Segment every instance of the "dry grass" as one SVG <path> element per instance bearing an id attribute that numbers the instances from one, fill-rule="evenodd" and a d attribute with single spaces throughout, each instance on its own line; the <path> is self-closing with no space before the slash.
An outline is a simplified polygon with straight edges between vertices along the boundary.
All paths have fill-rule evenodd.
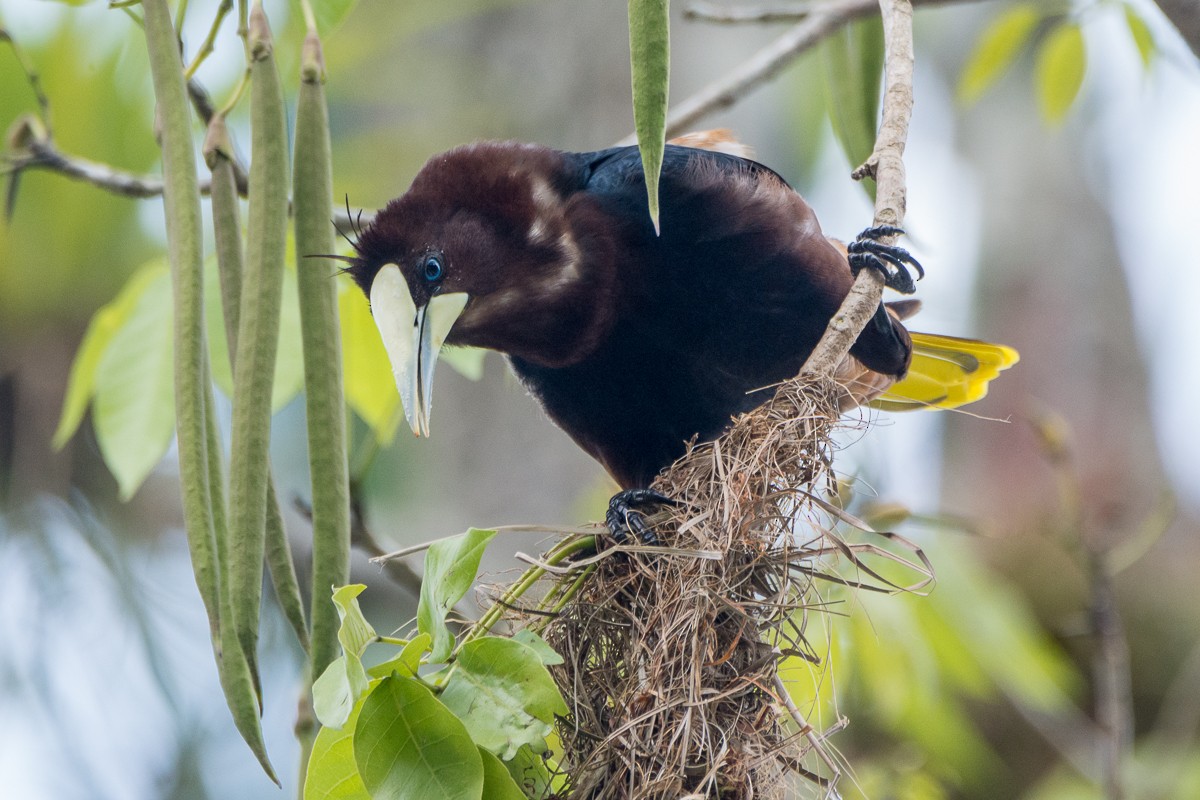
<path id="1" fill-rule="evenodd" d="M 561 743 L 560 766 L 570 777 L 570 797 L 639 800 L 654 798 L 768 798 L 781 796 L 790 775 L 803 774 L 824 786 L 837 775 L 835 764 L 784 691 L 777 670 L 782 659 L 796 655 L 818 664 L 821 658 L 804 636 L 805 619 L 819 601 L 812 582 L 823 579 L 846 583 L 831 571 L 832 561 L 851 564 L 855 574 L 886 590 L 895 588 L 860 560 L 866 554 L 894 557 L 924 573 L 928 565 L 915 547 L 919 565 L 870 544 L 849 544 L 830 531 L 833 519 L 853 520 L 824 499 L 833 491 L 831 432 L 839 423 L 838 402 L 841 390 L 832 382 L 803 378 L 783 384 L 770 402 L 741 417 L 720 440 L 696 445 L 656 481 L 654 488 L 682 502 L 652 520 L 663 547 L 616 547 L 591 561 L 585 581 L 577 570 L 558 573 L 549 594 L 561 596 L 573 584 L 569 602 L 555 603 L 556 615 L 532 622 L 566 661 L 553 671 L 572 712 L 557 728 Z M 826 778 L 817 778 L 801 764 L 817 765 Z M 816 747 L 821 760 L 802 761 Z"/>

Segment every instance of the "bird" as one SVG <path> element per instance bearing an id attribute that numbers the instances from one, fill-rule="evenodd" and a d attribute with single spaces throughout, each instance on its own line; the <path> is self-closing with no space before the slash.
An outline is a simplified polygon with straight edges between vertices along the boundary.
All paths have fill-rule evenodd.
<path id="1" fill-rule="evenodd" d="M 646 534 L 638 510 L 649 504 L 675 502 L 649 488 L 656 475 L 684 453 L 689 443 L 716 439 L 737 415 L 767 402 L 779 383 L 797 375 L 862 268 L 878 269 L 892 288 L 909 295 L 922 266 L 905 250 L 880 241 L 902 232 L 890 226 L 870 227 L 848 244 L 825 236 L 809 204 L 777 172 L 750 158 L 741 143 L 721 131 L 684 136 L 665 145 L 659 182 L 659 225 L 648 214 L 645 173 L 636 145 L 580 153 L 512 141 L 478 141 L 432 157 L 401 194 L 355 234 L 345 270 L 366 295 L 391 363 L 408 422 L 416 435 L 428 435 L 434 368 L 442 346 L 469 346 L 499 351 L 551 420 L 606 469 L 618 486 L 605 519 L 615 535 Z M 903 322 L 919 305 L 914 299 L 879 305 L 838 374 L 850 388 L 842 405 L 874 402 L 891 409 L 954 406 L 980 398 L 990 380 L 1017 360 L 1016 351 L 1002 345 L 908 331 Z"/>

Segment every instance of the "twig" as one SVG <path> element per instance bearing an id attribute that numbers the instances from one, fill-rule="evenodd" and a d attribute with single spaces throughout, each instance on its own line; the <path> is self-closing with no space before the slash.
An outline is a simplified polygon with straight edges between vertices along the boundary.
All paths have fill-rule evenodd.
<path id="1" fill-rule="evenodd" d="M 118 195 L 135 198 L 147 198 L 162 195 L 163 183 L 160 178 L 135 174 L 101 163 L 63 153 L 48 137 L 27 142 L 24 152 L 4 155 L 5 164 L 4 171 L 16 174 L 28 169 L 46 169 L 74 179 L 83 181 Z M 210 186 L 202 182 L 201 191 L 207 195 Z"/>
<path id="2" fill-rule="evenodd" d="M 731 106 L 753 90 L 777 76 L 800 55 L 850 21 L 873 13 L 879 6 L 877 0 L 839 0 L 809 6 L 803 19 L 729 74 L 683 101 L 668 114 L 666 136 L 670 138 L 688 132 L 699 120 L 712 113 Z M 969 0 L 915 0 L 916 4 L 929 6 Z M 618 142 L 617 146 L 636 144 L 636 137 L 631 134 Z"/>
<path id="3" fill-rule="evenodd" d="M 901 226 L 906 206 L 905 176 L 903 158 L 913 103 L 913 67 L 912 3 L 908 0 L 879 0 L 885 36 L 885 89 L 882 119 L 873 153 L 866 163 L 855 171 L 856 177 L 872 175 L 877 183 L 874 225 Z M 803 367 L 803 374 L 833 374 L 869 320 L 878 310 L 885 279 L 874 269 L 862 269 L 838 312 L 831 320 L 825 334 Z"/>
<path id="4" fill-rule="evenodd" d="M 1111 572 L 1104 554 L 1085 542 L 1085 567 L 1091 590 L 1090 618 L 1096 641 L 1092 667 L 1096 691 L 1096 715 L 1101 734 L 1100 742 L 1106 797 L 1110 800 L 1121 800 L 1126 796 L 1123 777 L 1124 765 L 1131 748 L 1133 728 L 1129 650 L 1116 601 Z"/>
<path id="5" fill-rule="evenodd" d="M 776 673 L 773 677 L 774 688 L 779 700 L 783 704 L 799 727 L 799 733 L 804 736 L 812 748 L 831 771 L 831 776 L 823 779 L 828 790 L 836 794 L 835 786 L 841 774 L 841 770 L 837 763 L 829 754 L 823 744 L 823 737 L 818 734 L 792 699 L 781 677 Z M 844 722 L 839 719 L 838 728 L 844 727 Z"/>
<path id="6" fill-rule="evenodd" d="M 40 77 L 33 64 L 24 51 L 11 36 L 7 29 L 0 27 L 0 41 L 8 43 L 25 76 L 26 81 L 34 95 L 39 107 L 41 120 L 47 131 L 52 131 L 50 104 L 49 100 L 42 87 Z"/>
<path id="7" fill-rule="evenodd" d="M 713 112 L 730 106 L 754 89 L 776 76 L 797 57 L 855 17 L 866 15 L 876 7 L 875 0 L 844 0 L 844 2 L 817 7 L 806 19 L 793 27 L 726 76 L 686 99 L 668 114 L 666 133 L 668 138 L 687 132 L 700 119 Z M 618 142 L 618 146 L 636 144 L 636 135 L 632 134 Z"/>
<path id="8" fill-rule="evenodd" d="M 754 6 L 742 5 L 727 7 L 707 2 L 696 2 L 684 8 L 684 18 L 722 24 L 793 22 L 807 17 L 823 7 L 818 4 L 785 4 Z"/>

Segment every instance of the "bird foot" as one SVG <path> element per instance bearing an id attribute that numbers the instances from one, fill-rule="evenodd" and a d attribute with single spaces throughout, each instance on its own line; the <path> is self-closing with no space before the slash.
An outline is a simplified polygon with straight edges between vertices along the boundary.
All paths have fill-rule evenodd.
<path id="1" fill-rule="evenodd" d="M 624 543 L 632 536 L 646 545 L 659 545 L 660 541 L 646 521 L 645 515 L 634 507 L 651 504 L 676 506 L 679 502 L 651 489 L 631 489 L 619 492 L 611 498 L 605 520 L 608 530 L 618 544 Z"/>
<path id="2" fill-rule="evenodd" d="M 879 242 L 880 238 L 904 234 L 903 230 L 894 226 L 882 225 L 866 229 L 847 247 L 851 271 L 856 275 L 863 267 L 869 267 L 877 270 L 883 275 L 886 286 L 904 294 L 913 294 L 916 289 L 914 280 L 909 271 L 910 267 L 916 271 L 919 279 L 924 277 L 923 267 L 907 250 Z"/>

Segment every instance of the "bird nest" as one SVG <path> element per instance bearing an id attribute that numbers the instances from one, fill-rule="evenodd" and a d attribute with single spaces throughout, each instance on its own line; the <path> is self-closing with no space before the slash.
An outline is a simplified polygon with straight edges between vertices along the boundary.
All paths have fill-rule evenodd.
<path id="1" fill-rule="evenodd" d="M 835 494 L 832 433 L 839 424 L 838 400 L 844 391 L 830 380 L 802 377 L 781 385 L 770 402 L 737 418 L 727 433 L 716 441 L 697 444 L 656 480 L 653 488 L 681 502 L 650 519 L 661 546 L 615 546 L 558 573 L 548 593 L 571 597 L 550 616 L 529 620 L 565 660 L 552 670 L 571 712 L 557 727 L 559 767 L 569 778 L 569 797 L 641 800 L 653 798 L 766 798 L 780 796 L 798 773 L 828 787 L 838 770 L 777 676 L 782 660 L 797 656 L 819 666 L 822 657 L 804 635 L 809 613 L 819 605 L 815 580 L 855 584 L 866 576 L 883 587 L 897 588 L 861 561 L 868 554 L 891 556 L 927 574 L 929 565 L 914 546 L 915 561 L 870 544 L 850 544 L 832 531 L 838 519 L 850 519 L 829 498 Z M 851 563 L 856 579 L 837 578 L 830 562 Z"/>

